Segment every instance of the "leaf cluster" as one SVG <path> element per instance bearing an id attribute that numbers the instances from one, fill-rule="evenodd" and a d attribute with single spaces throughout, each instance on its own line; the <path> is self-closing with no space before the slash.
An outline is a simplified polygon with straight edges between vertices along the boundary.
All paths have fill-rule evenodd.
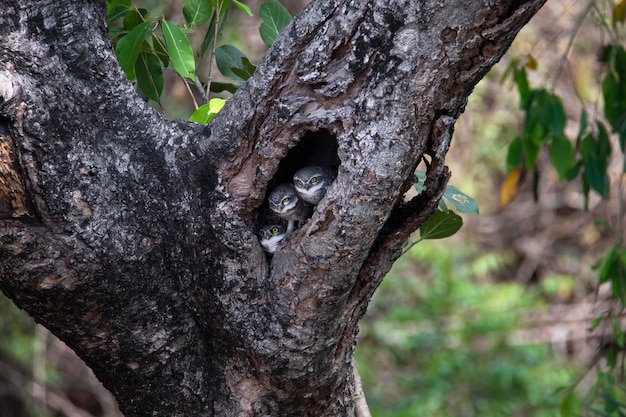
<path id="1" fill-rule="evenodd" d="M 603 329 L 604 340 L 597 359 L 604 358 L 609 368 L 609 372 L 599 372 L 596 387 L 602 393 L 601 400 L 605 405 L 603 412 L 589 408 L 590 415 L 620 416 L 624 415 L 623 393 L 619 395 L 611 387 L 612 370 L 623 374 L 626 355 L 626 337 L 621 317 L 626 307 L 626 249 L 623 242 L 624 194 L 624 182 L 626 171 L 626 51 L 621 40 L 626 12 L 626 0 L 622 0 L 616 4 L 612 3 L 611 24 L 605 26 L 611 31 L 610 42 L 602 47 L 598 54 L 602 69 L 600 82 L 602 103 L 598 111 L 591 114 L 582 105 L 576 137 L 571 138 L 566 135 L 567 118 L 561 98 L 547 89 L 530 87 L 527 71 L 535 69 L 538 64 L 533 57 L 513 60 L 503 78 L 512 80 L 520 96 L 519 106 L 524 114 L 524 123 L 520 133 L 509 145 L 507 159 L 508 176 L 501 188 L 501 206 L 508 204 L 517 194 L 518 186 L 526 172 L 533 172 L 533 186 L 536 197 L 540 174 L 537 162 L 541 150 L 547 151 L 552 166 L 562 181 L 579 181 L 584 195 L 584 209 L 588 210 L 590 193 L 594 192 L 603 199 L 608 199 L 611 193 L 618 193 L 619 211 L 614 229 L 615 240 L 613 246 L 606 251 L 597 263 L 598 285 L 608 284 L 614 303 L 594 319 L 590 330 Z M 561 415 L 565 417 L 581 415 L 581 403 L 573 388 L 564 393 L 561 404 Z M 617 181 L 611 184 L 609 172 L 612 157 L 622 161 Z"/>
<path id="2" fill-rule="evenodd" d="M 138 91 L 145 99 L 160 103 L 164 87 L 163 70 L 173 70 L 185 81 L 196 109 L 189 120 L 207 124 L 224 105 L 224 99 L 210 99 L 210 93 L 234 93 L 255 71 L 256 67 L 242 52 L 232 45 L 216 46 L 220 32 L 228 16 L 230 5 L 252 16 L 250 8 L 239 0 L 186 0 L 183 7 L 184 24 L 179 24 L 160 17 L 151 17 L 146 9 L 136 7 L 130 0 L 107 0 L 107 23 L 120 65 L 131 82 L 135 84 Z M 292 18 L 284 7 L 276 0 L 269 0 L 259 6 L 259 14 L 263 21 L 260 30 L 264 42 L 269 46 Z M 234 82 L 212 82 L 211 69 L 213 58 L 222 75 Z M 205 33 L 199 48 L 193 48 L 190 36 L 197 31 Z M 207 61 L 207 77 L 199 79 L 197 67 Z M 201 106 L 197 104 L 192 88 L 202 97 Z"/>

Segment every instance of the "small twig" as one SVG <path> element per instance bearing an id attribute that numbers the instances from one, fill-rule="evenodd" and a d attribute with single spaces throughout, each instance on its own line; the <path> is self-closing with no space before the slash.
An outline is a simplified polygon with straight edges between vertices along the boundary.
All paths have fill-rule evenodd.
<path id="1" fill-rule="evenodd" d="M 618 202 L 617 225 L 616 229 L 617 231 L 615 243 L 616 247 L 620 248 L 623 246 L 624 232 L 623 224 L 624 210 L 624 198 L 626 198 L 624 194 L 624 175 L 620 175 L 618 181 Z M 626 168 L 626 153 L 622 153 L 622 169 Z"/>
<path id="2" fill-rule="evenodd" d="M 372 417 L 368 406 L 366 400 L 362 385 L 362 382 L 355 363 L 353 358 L 351 364 L 353 369 L 354 385 L 355 417 Z"/>
<path id="3" fill-rule="evenodd" d="M 221 11 L 221 2 L 218 0 L 216 3 L 217 6 L 215 12 L 215 23 L 214 34 L 212 44 L 212 50 L 209 59 L 209 63 L 204 101 L 206 103 L 209 101 L 210 89 L 212 78 L 212 66 L 213 60 L 215 56 L 217 39 L 219 31 L 219 25 L 220 21 L 219 19 Z"/>
<path id="4" fill-rule="evenodd" d="M 194 109 L 197 110 L 198 108 L 199 107 L 194 95 L 187 81 L 181 75 L 181 78 L 188 92 L 192 99 L 194 105 Z"/>
<path id="5" fill-rule="evenodd" d="M 556 84 L 559 79 L 564 65 L 567 60 L 567 57 L 572 46 L 575 38 L 584 20 L 594 6 L 595 2 L 592 0 L 590 0 L 588 4 L 584 10 L 580 13 L 576 20 L 574 24 L 572 33 L 569 39 L 566 49 L 562 55 L 558 65 L 555 71 L 550 91 L 554 91 L 556 87 Z"/>
<path id="6" fill-rule="evenodd" d="M 423 240 L 421 237 L 407 245 L 406 247 L 402 249 L 401 255 L 403 255 L 408 252 L 411 248 L 422 241 Z"/>

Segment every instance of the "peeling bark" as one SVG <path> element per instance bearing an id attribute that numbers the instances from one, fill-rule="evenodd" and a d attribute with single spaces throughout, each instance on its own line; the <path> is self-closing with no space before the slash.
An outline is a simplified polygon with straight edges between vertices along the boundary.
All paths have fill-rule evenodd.
<path id="1" fill-rule="evenodd" d="M 473 87 L 500 58 L 517 33 L 546 0 L 488 2 L 383 0 L 356 2 L 335 0 L 314 2 L 285 29 L 250 79 L 208 127 L 163 119 L 138 98 L 118 66 L 105 30 L 103 2 L 4 1 L 0 11 L 0 290 L 73 348 L 117 399 L 121 410 L 128 416 L 329 416 L 354 415 L 356 393 L 351 364 L 359 317 L 407 238 L 435 209 L 450 175 L 444 161 L 455 124 Z M 255 235 L 255 223 L 270 188 L 289 179 L 296 169 L 310 163 L 339 164 L 339 175 L 310 219 L 281 245 L 271 259 L 266 258 Z M 408 202 L 403 201 L 418 163 L 426 158 L 429 165 L 425 191 Z"/>

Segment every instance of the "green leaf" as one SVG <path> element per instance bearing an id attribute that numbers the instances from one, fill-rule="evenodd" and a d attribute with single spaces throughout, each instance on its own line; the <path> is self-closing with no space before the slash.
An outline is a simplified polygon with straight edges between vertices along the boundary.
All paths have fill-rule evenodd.
<path id="1" fill-rule="evenodd" d="M 588 186 L 604 198 L 609 196 L 610 186 L 607 172 L 608 168 L 608 159 L 611 153 L 611 146 L 608 134 L 602 123 L 598 123 L 597 128 L 598 134 L 596 138 L 591 134 L 586 135 L 581 142 L 580 152 L 584 169 L 583 174 L 583 179 L 587 182 Z"/>
<path id="2" fill-rule="evenodd" d="M 601 316 L 597 316 L 593 318 L 591 326 L 589 330 L 589 331 L 593 331 L 594 330 L 602 323 L 603 319 L 603 317 Z"/>
<path id="3" fill-rule="evenodd" d="M 608 64 L 611 69 L 606 75 L 602 83 L 602 90 L 605 107 L 605 116 L 612 128 L 614 132 L 618 134 L 620 138 L 620 145 L 623 151 L 626 145 L 626 51 L 621 46 L 613 47 L 608 54 L 609 60 Z"/>
<path id="4" fill-rule="evenodd" d="M 160 96 L 163 90 L 164 81 L 163 76 L 161 62 L 157 56 L 151 53 L 146 53 L 142 52 L 137 60 L 136 67 L 136 74 L 139 90 L 147 97 L 155 101 L 159 101 Z"/>
<path id="5" fill-rule="evenodd" d="M 168 52 L 173 66 L 177 73 L 183 77 L 188 78 L 195 81 L 195 61 L 193 51 L 188 39 L 182 29 L 178 25 L 162 20 L 162 28 L 166 43 Z"/>
<path id="6" fill-rule="evenodd" d="M 108 0 L 106 1 L 107 13 L 110 14 L 112 10 L 113 10 L 119 5 L 125 6 L 126 8 L 130 8 L 132 5 L 130 1 L 131 0 Z"/>
<path id="7" fill-rule="evenodd" d="M 130 31 L 140 24 L 145 22 L 145 17 L 147 14 L 147 9 L 130 9 L 124 18 L 123 25 L 128 31 Z"/>
<path id="8" fill-rule="evenodd" d="M 514 73 L 515 75 L 515 81 L 518 87 L 518 91 L 520 95 L 520 109 L 526 109 L 530 93 L 530 89 L 525 70 L 522 68 L 520 69 L 515 69 Z"/>
<path id="9" fill-rule="evenodd" d="M 616 349 L 613 345 L 609 345 L 606 349 L 604 355 L 608 365 L 611 369 L 616 367 L 618 357 Z M 605 406 L 605 411 L 609 412 L 614 411 L 615 407 L 614 403 L 608 402 Z M 610 408 L 613 407 L 613 409 Z"/>
<path id="10" fill-rule="evenodd" d="M 215 10 L 209 1 L 205 0 L 186 0 L 186 1 L 183 7 L 183 14 L 187 23 L 191 26 L 200 26 L 204 24 L 210 20 Z"/>
<path id="11" fill-rule="evenodd" d="M 413 185 L 417 192 L 420 193 L 425 189 L 424 184 L 424 183 L 426 179 L 426 174 L 424 171 L 416 170 L 414 173 L 416 177 L 416 181 Z"/>
<path id="12" fill-rule="evenodd" d="M 259 5 L 259 16 L 263 21 L 259 29 L 261 37 L 265 44 L 269 47 L 288 23 L 291 19 L 291 16 L 281 3 L 276 0 L 269 0 Z"/>
<path id="13" fill-rule="evenodd" d="M 452 185 L 448 184 L 444 192 L 444 198 L 453 206 L 455 210 L 461 213 L 472 214 L 478 214 L 479 210 L 477 202 L 473 198 L 459 190 L 459 189 Z"/>
<path id="14" fill-rule="evenodd" d="M 585 108 L 581 109 L 579 130 L 577 135 L 577 139 L 582 137 L 582 136 L 585 132 L 587 130 L 588 124 L 588 118 L 586 110 L 584 109 Z"/>
<path id="15" fill-rule="evenodd" d="M 560 401 L 560 413 L 561 417 L 576 417 L 580 416 L 582 411 L 580 401 L 573 391 L 570 390 Z"/>
<path id="16" fill-rule="evenodd" d="M 516 168 L 520 167 L 522 165 L 523 151 L 523 145 L 522 141 L 520 137 L 516 137 L 509 145 L 508 148 L 506 160 L 506 168 L 507 172 L 509 172 Z"/>
<path id="17" fill-rule="evenodd" d="M 598 280 L 599 283 L 602 284 L 611 280 L 617 274 L 618 270 L 618 263 L 619 261 L 617 251 L 615 248 L 610 248 L 602 257 L 600 261 L 600 268 Z"/>
<path id="18" fill-rule="evenodd" d="M 614 317 L 613 320 L 613 336 L 616 342 L 618 347 L 621 349 L 623 349 L 625 345 L 626 337 L 624 333 L 624 330 L 622 329 L 620 320 L 618 317 Z"/>
<path id="19" fill-rule="evenodd" d="M 536 143 L 535 137 L 539 137 L 531 135 L 529 136 L 525 136 L 523 140 L 523 150 L 526 157 L 526 168 L 528 171 L 532 171 L 538 158 L 541 145 Z"/>
<path id="20" fill-rule="evenodd" d="M 570 141 L 562 134 L 553 138 L 550 148 L 550 158 L 554 167 L 558 174 L 560 180 L 572 179 L 568 177 L 571 174 L 574 163 L 575 150 Z"/>
<path id="21" fill-rule="evenodd" d="M 251 10 L 248 6 L 237 0 L 232 0 L 232 1 L 235 5 L 238 8 L 250 16 L 253 16 L 253 14 Z"/>
<path id="22" fill-rule="evenodd" d="M 216 63 L 218 68 L 223 75 L 236 81 L 243 82 L 246 80 L 233 72 L 232 68 L 244 69 L 243 59 L 246 56 L 239 50 L 231 45 L 223 45 L 216 49 L 215 54 Z"/>
<path id="23" fill-rule="evenodd" d="M 208 103 L 201 106 L 189 117 L 190 121 L 202 124 L 208 124 L 223 107 L 227 101 L 219 98 L 213 98 Z"/>
<path id="24" fill-rule="evenodd" d="M 235 85 L 231 83 L 211 82 L 210 89 L 210 91 L 217 93 L 224 91 L 231 92 L 229 93 L 233 94 L 237 91 L 238 87 Z"/>
<path id="25" fill-rule="evenodd" d="M 257 67 L 250 62 L 248 58 L 244 56 L 241 59 L 243 68 L 231 67 L 230 70 L 236 75 L 241 78 L 245 80 L 249 79 L 254 73 Z"/>
<path id="26" fill-rule="evenodd" d="M 421 239 L 439 239 L 448 237 L 453 235 L 462 227 L 463 223 L 462 218 L 452 211 L 446 213 L 437 209 L 422 225 L 419 230 Z"/>
<path id="27" fill-rule="evenodd" d="M 550 133 L 554 136 L 563 136 L 566 123 L 566 116 L 563 104 L 561 99 L 557 96 L 550 94 L 549 99 L 546 105 L 546 112 L 547 122 Z"/>
<path id="28" fill-rule="evenodd" d="M 159 58 L 162 63 L 163 67 L 167 67 L 170 63 L 170 59 L 166 49 L 165 42 L 163 38 L 154 33 L 153 33 L 151 38 L 153 46 L 153 53 Z"/>
<path id="29" fill-rule="evenodd" d="M 120 65 L 130 80 L 133 80 L 135 76 L 135 66 L 142 44 L 146 38 L 151 32 L 150 26 L 152 22 L 143 22 L 135 27 L 127 34 L 118 40 L 116 47 L 116 53 Z"/>
<path id="30" fill-rule="evenodd" d="M 438 205 L 438 209 L 442 211 L 447 214 L 449 211 L 449 209 L 446 204 L 444 199 L 442 197 L 439 201 Z"/>
<path id="31" fill-rule="evenodd" d="M 131 6 L 124 4 L 118 4 L 106 15 L 106 22 L 108 26 L 112 25 L 114 23 L 118 20 L 125 17 L 129 12 Z"/>

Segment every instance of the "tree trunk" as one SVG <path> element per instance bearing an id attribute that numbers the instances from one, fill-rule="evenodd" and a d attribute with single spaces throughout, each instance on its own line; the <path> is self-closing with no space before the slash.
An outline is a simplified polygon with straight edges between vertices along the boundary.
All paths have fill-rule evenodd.
<path id="1" fill-rule="evenodd" d="M 454 125 L 472 88 L 501 57 L 519 30 L 546 0 L 484 2 L 417 0 L 318 0 L 307 7 L 282 33 L 249 80 L 208 127 L 163 119 L 137 96 L 117 63 L 105 26 L 104 1 L 2 1 L 0 14 L 0 290 L 74 349 L 115 397 L 126 416 L 345 416 L 354 415 L 354 381 L 351 364 L 360 316 L 409 235 L 434 211 L 450 174 L 444 164 Z M 338 176 L 310 219 L 268 259 L 258 242 L 255 224 L 271 187 L 288 180 L 296 168 L 313 163 L 339 163 Z M 414 181 L 413 170 L 426 159 L 428 168 L 425 192 L 405 202 L 405 194 Z"/>

